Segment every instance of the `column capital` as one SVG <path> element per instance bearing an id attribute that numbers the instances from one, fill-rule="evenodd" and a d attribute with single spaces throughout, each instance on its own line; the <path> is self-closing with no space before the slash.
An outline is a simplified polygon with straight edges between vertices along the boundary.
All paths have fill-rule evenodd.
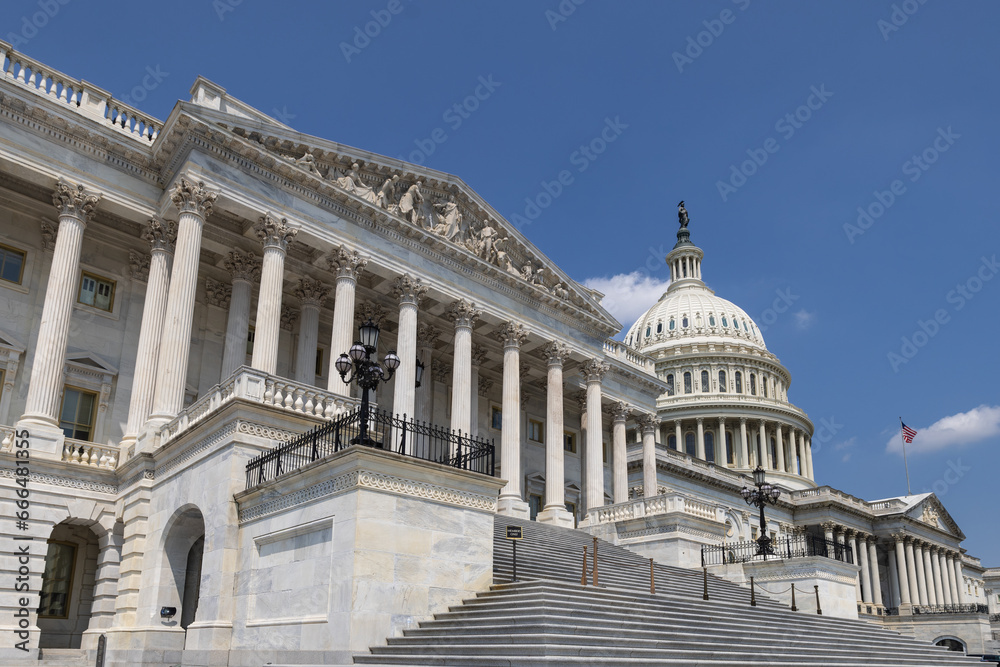
<path id="1" fill-rule="evenodd" d="M 478 391 L 479 395 L 484 397 L 488 396 L 493 386 L 494 382 L 493 380 L 489 378 L 484 376 L 480 376 L 478 380 Z"/>
<path id="2" fill-rule="evenodd" d="M 644 435 L 654 433 L 659 424 L 659 419 L 655 414 L 647 413 L 642 413 L 636 418 Z"/>
<path id="3" fill-rule="evenodd" d="M 463 327 L 471 328 L 481 315 L 482 311 L 475 308 L 474 303 L 464 299 L 459 299 L 452 302 L 448 307 L 446 311 L 446 316 L 454 321 L 456 328 Z"/>
<path id="4" fill-rule="evenodd" d="M 422 282 L 420 278 L 414 278 L 407 273 L 394 279 L 391 290 L 391 294 L 399 300 L 401 304 L 407 303 L 409 304 L 418 305 L 420 300 L 424 298 L 428 289 Z"/>
<path id="5" fill-rule="evenodd" d="M 171 253 L 173 252 L 176 239 L 177 227 L 176 222 L 171 220 L 166 220 L 156 217 L 152 217 L 148 219 L 140 237 L 149 242 L 152 251 L 161 250 Z"/>
<path id="6" fill-rule="evenodd" d="M 229 309 L 232 293 L 232 287 L 216 281 L 211 278 L 205 278 L 206 298 L 206 302 L 210 305 L 225 309 Z"/>
<path id="7" fill-rule="evenodd" d="M 452 365 L 444 362 L 435 362 L 433 366 L 433 373 L 434 377 L 438 382 L 447 383 L 451 377 Z"/>
<path id="8" fill-rule="evenodd" d="M 614 422 L 620 422 L 624 423 L 632 413 L 632 407 L 624 402 L 620 401 L 612 404 L 610 408 L 612 418 Z"/>
<path id="9" fill-rule="evenodd" d="M 727 418 L 723 416 L 721 416 L 717 418 L 720 425 L 720 426 L 724 426 L 726 422 Z"/>
<path id="10" fill-rule="evenodd" d="M 739 420 L 741 426 L 745 426 L 748 420 L 746 417 L 740 417 Z"/>
<path id="11" fill-rule="evenodd" d="M 834 531 L 839 529 L 838 524 L 832 521 L 826 521 L 821 524 L 821 527 L 826 531 Z"/>
<path id="12" fill-rule="evenodd" d="M 231 274 L 233 281 L 241 280 L 252 283 L 259 278 L 261 269 L 261 259 L 252 253 L 239 250 L 229 251 L 228 258 L 224 261 L 224 268 Z"/>
<path id="13" fill-rule="evenodd" d="M 267 212 L 259 218 L 253 229 L 258 239 L 265 248 L 274 247 L 283 251 L 287 250 L 288 243 L 297 235 L 298 229 L 290 226 L 286 218 L 277 219 Z"/>
<path id="14" fill-rule="evenodd" d="M 321 307 L 326 298 L 329 296 L 330 288 L 320 281 L 305 276 L 305 278 L 300 278 L 292 293 L 301 301 L 303 307 Z"/>
<path id="15" fill-rule="evenodd" d="M 704 417 L 696 417 L 696 423 L 699 425 L 703 425 L 704 421 Z"/>
<path id="16" fill-rule="evenodd" d="M 441 330 L 427 323 L 418 324 L 417 332 L 418 340 L 422 342 L 423 344 L 432 346 L 434 342 L 439 336 L 441 334 Z"/>
<path id="17" fill-rule="evenodd" d="M 474 344 L 471 349 L 471 358 L 473 366 L 479 367 L 487 360 L 488 350 L 480 345 Z"/>
<path id="18" fill-rule="evenodd" d="M 54 250 L 58 234 L 58 229 L 56 225 L 47 220 L 41 220 L 40 225 L 41 241 L 43 250 L 49 251 Z"/>
<path id="19" fill-rule="evenodd" d="M 129 275 L 131 279 L 143 282 L 147 282 L 149 273 L 151 258 L 149 254 L 138 252 L 129 248 Z"/>
<path id="20" fill-rule="evenodd" d="M 98 205 L 102 195 L 98 193 L 93 193 L 87 190 L 83 184 L 73 186 L 61 179 L 57 182 L 53 197 L 53 204 L 58 210 L 60 216 L 71 216 L 86 224 L 92 216 Z"/>
<path id="21" fill-rule="evenodd" d="M 495 336 L 503 343 L 505 348 L 512 347 L 519 348 L 527 339 L 528 333 L 524 326 L 519 323 L 511 321 L 507 321 L 499 327 L 495 332 Z"/>
<path id="22" fill-rule="evenodd" d="M 219 193 L 206 190 L 204 182 L 200 181 L 196 183 L 187 176 L 182 176 L 174 185 L 171 192 L 171 200 L 179 211 L 194 213 L 204 218 L 209 216 Z"/>
<path id="23" fill-rule="evenodd" d="M 562 366 L 569 354 L 569 350 L 566 345 L 557 341 L 554 341 L 547 344 L 542 350 L 542 355 L 548 362 L 548 366 Z"/>
<path id="24" fill-rule="evenodd" d="M 367 301 L 360 304 L 357 308 L 355 314 L 355 319 L 360 322 L 364 323 L 370 320 L 379 327 L 383 326 L 386 316 L 386 311 L 384 307 L 377 303 L 371 301 Z"/>
<path id="25" fill-rule="evenodd" d="M 363 258 L 358 251 L 348 249 L 343 243 L 327 257 L 327 263 L 330 270 L 335 272 L 338 279 L 342 278 L 349 279 L 356 281 L 360 276 L 368 262 L 368 258 Z"/>
<path id="26" fill-rule="evenodd" d="M 604 376 L 610 369 L 610 364 L 599 359 L 591 359 L 582 365 L 581 370 L 585 378 L 588 383 L 596 382 L 600 383 Z"/>
<path id="27" fill-rule="evenodd" d="M 586 412 L 587 408 L 587 398 L 585 390 L 577 393 L 574 397 L 577 403 L 581 413 Z"/>
<path id="28" fill-rule="evenodd" d="M 280 312 L 280 328 L 288 331 L 292 331 L 295 323 L 298 319 L 299 315 L 298 311 L 294 310 L 287 304 L 282 304 Z"/>
<path id="29" fill-rule="evenodd" d="M 891 533 L 891 538 L 897 543 L 903 543 L 907 537 L 906 533 Z"/>

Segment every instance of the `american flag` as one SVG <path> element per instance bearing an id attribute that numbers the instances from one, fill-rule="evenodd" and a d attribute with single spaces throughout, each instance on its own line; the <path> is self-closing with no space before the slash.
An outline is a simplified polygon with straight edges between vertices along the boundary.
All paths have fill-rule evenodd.
<path id="1" fill-rule="evenodd" d="M 907 443 L 912 443 L 913 439 L 916 435 L 917 431 L 909 427 L 901 422 L 902 428 L 902 434 L 903 440 Z"/>

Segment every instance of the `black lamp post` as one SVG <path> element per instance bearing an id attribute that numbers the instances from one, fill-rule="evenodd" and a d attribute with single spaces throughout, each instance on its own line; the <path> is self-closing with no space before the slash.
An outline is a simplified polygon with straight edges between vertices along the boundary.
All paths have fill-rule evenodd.
<path id="1" fill-rule="evenodd" d="M 781 490 L 765 481 L 765 470 L 758 465 L 752 472 L 755 489 L 750 489 L 745 485 L 741 491 L 741 495 L 747 504 L 759 508 L 760 535 L 757 541 L 757 554 L 766 557 L 774 554 L 771 538 L 767 534 L 764 507 L 768 504 L 775 504 L 781 495 Z"/>
<path id="2" fill-rule="evenodd" d="M 383 361 L 385 372 L 379 363 L 377 357 L 373 359 L 372 355 L 376 353 L 379 334 L 379 326 L 369 319 L 359 327 L 360 340 L 354 343 L 349 351 L 340 355 L 335 363 L 335 367 L 344 382 L 349 384 L 354 379 L 362 390 L 360 414 L 360 444 L 373 446 L 378 444 L 368 438 L 369 405 L 369 392 L 377 388 L 380 382 L 388 382 L 400 364 L 400 359 L 393 349 L 387 352 Z"/>

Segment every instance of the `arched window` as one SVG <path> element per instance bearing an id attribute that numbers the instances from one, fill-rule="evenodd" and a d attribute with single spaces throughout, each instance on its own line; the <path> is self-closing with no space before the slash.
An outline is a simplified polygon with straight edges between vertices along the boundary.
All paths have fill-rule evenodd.
<path id="1" fill-rule="evenodd" d="M 685 315 L 682 319 L 682 326 L 683 328 L 687 328 L 688 326 L 688 317 L 686 316 Z"/>
<path id="2" fill-rule="evenodd" d="M 701 371 L 701 378 L 702 392 L 710 392 L 710 382 L 709 375 L 708 371 Z"/>
<path id="3" fill-rule="evenodd" d="M 714 435 L 711 431 L 704 433 L 705 445 L 705 460 L 714 462 L 716 460 L 715 453 L 715 442 Z"/>
<path id="4" fill-rule="evenodd" d="M 647 326 L 645 333 L 645 337 L 647 337 L 648 338 L 651 334 L 651 327 Z"/>
<path id="5" fill-rule="evenodd" d="M 675 321 L 672 317 L 669 322 L 669 330 L 671 330 L 671 331 L 675 329 Z"/>
<path id="6" fill-rule="evenodd" d="M 667 439 L 667 444 L 669 449 L 677 450 L 677 443 L 675 435 L 669 435 Z"/>
<path id="7" fill-rule="evenodd" d="M 726 316 L 723 315 L 722 318 L 722 326 L 728 328 L 729 325 Z"/>
<path id="8" fill-rule="evenodd" d="M 743 321 L 743 327 L 745 332 L 749 333 L 749 330 L 746 321 Z"/>
<path id="9" fill-rule="evenodd" d="M 685 452 L 692 456 L 696 456 L 696 452 L 695 435 L 693 432 L 688 432 L 685 436 Z"/>
<path id="10" fill-rule="evenodd" d="M 683 377 L 684 379 L 684 393 L 688 394 L 692 393 L 692 378 L 690 372 L 685 372 Z"/>
<path id="11" fill-rule="evenodd" d="M 716 320 L 714 314 L 710 314 L 709 318 L 709 322 L 710 326 L 715 327 L 716 325 Z"/>
<path id="12" fill-rule="evenodd" d="M 656 333 L 662 333 L 663 327 L 662 320 L 661 322 L 657 322 Z"/>
<path id="13" fill-rule="evenodd" d="M 736 371 L 734 374 L 735 380 L 735 389 L 736 393 L 743 393 L 742 375 L 740 371 Z"/>
<path id="14" fill-rule="evenodd" d="M 756 377 L 755 374 L 750 374 L 750 393 L 755 396 L 757 393 Z"/>
<path id="15" fill-rule="evenodd" d="M 726 371 L 720 370 L 718 374 L 719 391 L 723 393 L 727 392 L 727 384 Z"/>
<path id="16" fill-rule="evenodd" d="M 778 462 L 776 442 L 775 438 L 771 436 L 770 441 L 770 458 L 772 466 L 777 469 Z"/>
<path id="17" fill-rule="evenodd" d="M 733 465 L 735 464 L 733 442 L 733 434 L 727 431 L 725 435 L 726 445 L 726 460 L 727 464 Z"/>
<path id="18" fill-rule="evenodd" d="M 768 379 L 766 376 L 762 376 L 761 382 L 762 388 L 762 392 L 764 397 L 768 397 Z"/>
<path id="19" fill-rule="evenodd" d="M 666 379 L 667 387 L 667 396 L 674 396 L 674 374 L 668 374 Z"/>

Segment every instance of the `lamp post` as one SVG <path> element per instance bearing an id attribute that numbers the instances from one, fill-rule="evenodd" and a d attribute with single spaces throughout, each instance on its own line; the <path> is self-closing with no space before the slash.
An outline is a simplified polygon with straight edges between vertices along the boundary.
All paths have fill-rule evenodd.
<path id="1" fill-rule="evenodd" d="M 741 495 L 747 504 L 759 508 L 760 535 L 757 541 L 757 554 L 766 557 L 774 554 L 771 538 L 767 534 L 764 507 L 768 504 L 775 504 L 781 495 L 781 490 L 765 481 L 765 470 L 758 465 L 752 472 L 755 489 L 750 489 L 745 485 L 741 491 Z"/>
<path id="2" fill-rule="evenodd" d="M 354 379 L 362 390 L 360 413 L 360 444 L 372 446 L 378 444 L 368 439 L 369 403 L 369 392 L 377 388 L 380 382 L 387 382 L 401 363 L 394 350 L 387 351 L 383 363 L 385 371 L 379 363 L 377 357 L 373 359 L 372 355 L 376 353 L 380 328 L 370 318 L 359 327 L 360 340 L 355 342 L 348 352 L 341 354 L 335 363 L 335 367 L 344 382 L 349 384 Z"/>

